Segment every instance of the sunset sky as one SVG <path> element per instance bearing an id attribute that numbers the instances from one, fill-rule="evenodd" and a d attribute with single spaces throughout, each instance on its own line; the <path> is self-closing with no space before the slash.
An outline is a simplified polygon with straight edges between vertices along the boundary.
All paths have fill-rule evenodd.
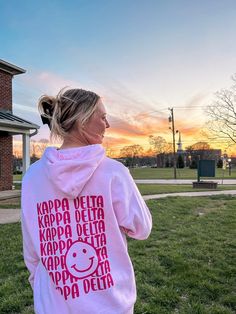
<path id="1" fill-rule="evenodd" d="M 119 151 L 124 145 L 141 144 L 145 150 L 149 148 L 148 135 L 164 136 L 168 142 L 172 140 L 168 122 L 169 107 L 174 107 L 176 129 L 180 130 L 184 147 L 203 139 L 201 132 L 206 121 L 205 109 L 214 99 L 214 92 L 231 85 L 231 77 L 236 71 L 236 0 L 201 0 L 197 1 L 181 0 L 90 0 L 64 1 L 60 0 L 42 1 L 4 1 L 0 1 L 0 39 L 1 43 L 0 58 L 25 69 L 27 73 L 15 77 L 13 81 L 13 106 L 15 114 L 41 126 L 38 134 L 33 139 L 49 138 L 48 126 L 42 126 L 37 110 L 37 100 L 43 94 L 55 95 L 63 86 L 84 88 L 97 92 L 103 99 L 111 126 L 106 135 L 105 146 Z M 222 145 L 216 140 L 210 144 L 216 148 Z M 16 141 L 22 139 L 15 136 Z"/>

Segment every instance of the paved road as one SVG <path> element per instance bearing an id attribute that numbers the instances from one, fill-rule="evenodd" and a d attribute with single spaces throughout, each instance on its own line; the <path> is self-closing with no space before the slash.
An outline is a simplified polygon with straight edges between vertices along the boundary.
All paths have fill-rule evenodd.
<path id="1" fill-rule="evenodd" d="M 171 193 L 163 194 L 147 195 L 143 196 L 144 200 L 157 199 L 168 197 L 183 196 L 191 197 L 192 196 L 200 196 L 219 195 L 223 195 L 221 194 L 228 195 L 236 195 L 236 190 L 226 190 L 222 191 L 212 191 L 192 192 Z M 20 221 L 20 209 L 0 209 L 0 224 L 14 223 Z"/>
<path id="2" fill-rule="evenodd" d="M 135 182 L 138 184 L 177 184 L 175 185 L 182 184 L 192 184 L 193 181 L 197 181 L 198 180 L 180 179 L 143 179 L 145 180 L 140 179 L 136 179 Z M 227 179 L 223 180 L 223 183 L 222 180 L 202 180 L 204 181 L 208 181 L 217 182 L 220 186 L 221 184 L 226 185 L 236 185 L 236 179 Z"/>
<path id="3" fill-rule="evenodd" d="M 168 197 L 184 196 L 189 197 L 201 196 L 218 195 L 236 195 L 236 190 L 226 190 L 222 191 L 211 191 L 193 192 L 189 192 L 171 193 L 162 194 L 152 195 L 145 195 L 143 196 L 144 200 L 157 199 Z"/>
<path id="4" fill-rule="evenodd" d="M 196 180 L 192 179 L 191 180 L 189 179 L 135 179 L 134 181 L 139 184 L 192 184 L 193 181 L 197 181 L 197 178 Z M 216 182 L 219 184 L 227 185 L 231 185 L 236 184 L 236 179 L 224 179 L 222 183 L 222 179 L 215 179 L 213 180 L 202 180 L 205 181 L 211 181 Z M 14 181 L 14 183 L 21 183 L 21 181 Z"/>
<path id="5" fill-rule="evenodd" d="M 0 200 L 4 200 L 18 198 L 21 196 L 21 191 L 19 190 L 8 190 L 4 191 L 0 191 Z"/>
<path id="6" fill-rule="evenodd" d="M 19 222 L 20 220 L 20 209 L 0 209 L 0 224 L 4 224 L 11 223 Z"/>

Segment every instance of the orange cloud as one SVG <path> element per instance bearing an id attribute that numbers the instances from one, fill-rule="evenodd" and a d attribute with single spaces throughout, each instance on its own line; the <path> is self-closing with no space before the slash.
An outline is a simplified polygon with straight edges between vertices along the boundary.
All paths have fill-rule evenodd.
<path id="1" fill-rule="evenodd" d="M 147 113 L 145 115 L 139 114 L 133 116 L 127 115 L 126 121 L 124 118 L 118 118 L 114 116 L 109 116 L 108 119 L 110 123 L 111 127 L 107 132 L 113 135 L 120 135 L 130 137 L 146 137 L 154 133 L 164 132 L 168 131 L 168 123 L 166 117 L 158 117 L 152 116 Z"/>
<path id="2" fill-rule="evenodd" d="M 125 145 L 140 144 L 146 149 L 150 146 L 148 138 L 151 135 L 164 137 L 168 143 L 172 143 L 172 131 L 168 128 L 172 126 L 168 121 L 168 109 L 164 112 L 146 112 L 134 114 L 126 114 L 125 117 L 116 117 L 112 115 L 109 116 L 110 120 L 111 128 L 107 130 L 107 135 L 111 138 L 110 145 L 115 149 L 120 149 L 122 144 L 124 147 Z M 182 143 L 184 148 L 198 141 L 207 141 L 207 138 L 202 135 L 201 131 L 203 127 L 203 121 L 197 118 L 193 119 L 190 115 L 185 113 L 176 117 L 175 118 L 175 130 L 178 130 L 181 134 Z M 176 134 L 176 143 L 177 143 L 180 135 Z M 213 143 L 214 148 L 219 148 L 219 145 Z M 119 139 L 116 141 L 113 139 Z"/>
<path id="3" fill-rule="evenodd" d="M 132 144 L 132 140 L 131 142 L 130 140 L 126 138 L 122 138 L 118 137 L 119 138 L 109 136 L 105 136 L 104 141 L 104 146 L 109 146 L 114 147 L 126 145 L 130 145 Z"/>

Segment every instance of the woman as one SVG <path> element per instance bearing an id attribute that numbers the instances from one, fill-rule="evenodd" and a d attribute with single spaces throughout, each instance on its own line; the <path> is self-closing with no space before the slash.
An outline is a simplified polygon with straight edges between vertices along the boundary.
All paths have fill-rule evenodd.
<path id="1" fill-rule="evenodd" d="M 39 108 L 43 122 L 48 124 L 51 130 L 51 137 L 58 137 L 64 140 L 59 150 L 55 147 L 48 147 L 40 160 L 31 165 L 23 179 L 22 186 L 22 224 L 24 259 L 30 273 L 29 279 L 34 293 L 34 309 L 37 314 L 100 314 L 124 314 L 133 313 L 133 309 L 136 298 L 136 291 L 134 273 L 130 258 L 127 249 L 126 235 L 139 240 L 145 239 L 150 235 L 152 221 L 150 213 L 126 167 L 120 163 L 105 156 L 104 148 L 101 146 L 106 128 L 109 128 L 105 109 L 100 97 L 95 93 L 80 89 L 73 89 L 60 92 L 56 98 L 44 96 L 39 100 Z"/>

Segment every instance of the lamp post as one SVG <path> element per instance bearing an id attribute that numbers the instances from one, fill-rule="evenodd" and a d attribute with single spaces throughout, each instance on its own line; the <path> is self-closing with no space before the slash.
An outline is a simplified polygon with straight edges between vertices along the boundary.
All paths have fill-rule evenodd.
<path id="1" fill-rule="evenodd" d="M 191 157 L 192 159 L 191 155 L 188 156 L 189 164 L 189 169 L 191 166 Z"/>
<path id="2" fill-rule="evenodd" d="M 229 176 L 231 176 L 231 158 L 228 158 L 228 164 L 229 172 Z"/>

